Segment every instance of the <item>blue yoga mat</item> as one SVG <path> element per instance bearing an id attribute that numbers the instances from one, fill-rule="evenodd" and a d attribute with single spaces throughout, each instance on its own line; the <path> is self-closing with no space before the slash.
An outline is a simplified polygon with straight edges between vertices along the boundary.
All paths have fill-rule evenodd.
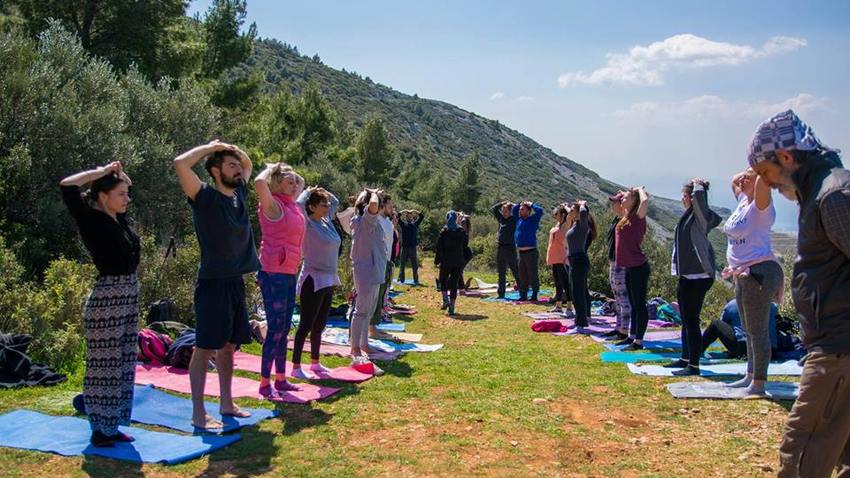
<path id="1" fill-rule="evenodd" d="M 660 352 L 658 353 L 644 352 L 605 351 L 600 353 L 600 358 L 603 363 L 633 363 L 655 361 L 665 361 L 674 360 L 681 357 L 681 352 Z M 711 359 L 722 359 L 727 358 L 726 353 L 709 353 Z M 706 364 L 712 361 L 704 359 Z"/>
<path id="2" fill-rule="evenodd" d="M 191 423 L 192 409 L 191 400 L 168 394 L 155 388 L 151 385 L 144 386 L 136 385 L 134 393 L 133 408 L 131 417 L 133 421 L 151 425 L 156 425 L 190 433 L 198 431 Z M 221 432 L 233 431 L 245 426 L 254 425 L 265 419 L 277 416 L 277 411 L 266 409 L 243 409 L 252 413 L 248 418 L 222 417 L 218 411 L 219 405 L 206 401 L 207 414 L 225 424 Z"/>
<path id="3" fill-rule="evenodd" d="M 409 286 L 415 285 L 415 283 L 413 279 L 406 279 L 405 281 L 401 282 L 398 281 L 394 279 L 393 282 L 393 283 L 403 285 L 411 285 Z"/>
<path id="4" fill-rule="evenodd" d="M 383 331 L 390 332 L 405 332 L 405 323 L 382 323 L 377 326 L 378 329 Z M 351 324 L 347 321 L 343 320 L 338 320 L 330 321 L 330 320 L 326 323 L 326 327 L 341 328 L 349 328 Z"/>
<path id="5" fill-rule="evenodd" d="M 216 451 L 241 439 L 240 435 L 206 435 L 188 436 L 152 431 L 134 427 L 120 427 L 121 431 L 135 437 L 136 441 L 129 443 L 117 443 L 113 448 L 96 448 L 90 444 L 91 429 L 87 420 L 71 417 L 64 417 L 51 416 L 27 410 L 16 410 L 0 416 L 0 446 L 56 453 L 63 456 L 92 455 L 133 462 L 176 464 L 191 460 Z"/>
<path id="6" fill-rule="evenodd" d="M 482 299 L 488 301 L 494 302 L 499 301 L 515 301 L 519 300 L 520 296 L 519 291 L 511 291 L 505 293 L 505 298 L 492 297 L 488 297 Z M 551 296 L 551 291 L 543 289 L 539 290 L 539 295 L 544 296 Z"/>
<path id="7" fill-rule="evenodd" d="M 658 341 L 644 341 L 643 346 L 645 350 L 681 350 L 682 345 L 680 340 L 660 340 Z M 605 348 L 610 351 L 621 351 L 626 345 L 619 346 L 611 343 L 605 344 Z"/>

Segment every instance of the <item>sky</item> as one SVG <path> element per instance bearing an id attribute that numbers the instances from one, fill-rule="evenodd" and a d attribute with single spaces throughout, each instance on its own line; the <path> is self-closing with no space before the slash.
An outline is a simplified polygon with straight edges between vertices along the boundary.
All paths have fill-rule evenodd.
<path id="1" fill-rule="evenodd" d="M 850 90 L 847 86 L 850 75 L 850 1 L 639 1 L 428 1 L 409 2 L 396 0 L 322 1 L 248 0 L 248 22 L 255 22 L 260 36 L 296 45 L 302 54 L 318 54 L 326 65 L 355 72 L 402 92 L 451 103 L 522 132 L 535 141 L 623 185 L 643 185 L 654 194 L 678 199 L 683 181 L 696 176 L 711 180 L 711 204 L 735 207 L 729 184 L 730 176 L 746 167 L 746 147 L 759 123 L 775 113 L 792 107 L 828 146 L 847 151 L 850 146 Z M 796 230 L 796 206 L 776 195 L 778 216 L 775 230 Z M 190 3 L 190 14 L 206 12 L 211 1 L 197 0 Z"/>

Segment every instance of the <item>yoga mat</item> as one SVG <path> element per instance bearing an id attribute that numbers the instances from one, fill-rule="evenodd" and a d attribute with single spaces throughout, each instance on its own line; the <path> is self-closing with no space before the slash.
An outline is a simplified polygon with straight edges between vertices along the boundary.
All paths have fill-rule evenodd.
<path id="1" fill-rule="evenodd" d="M 386 309 L 386 312 L 392 315 L 414 315 L 418 312 L 414 309 L 398 309 L 390 307 Z"/>
<path id="2" fill-rule="evenodd" d="M 301 364 L 309 375 L 313 376 L 315 380 L 324 380 L 329 379 L 350 382 L 362 382 L 371 378 L 372 375 L 360 372 L 350 367 L 340 367 L 331 369 L 326 373 L 317 374 L 317 373 L 309 369 L 307 364 Z M 257 373 L 260 373 L 262 358 L 259 356 L 238 351 L 234 355 L 234 368 L 240 370 Z M 287 377 L 294 378 L 292 374 L 293 366 L 291 362 L 287 362 L 286 367 Z"/>
<path id="3" fill-rule="evenodd" d="M 401 282 L 395 279 L 394 278 L 392 282 L 395 284 L 404 285 L 411 285 L 409 286 L 415 285 L 415 283 L 413 279 L 406 279 L 405 281 Z"/>
<path id="4" fill-rule="evenodd" d="M 416 333 L 394 332 L 389 334 L 397 340 L 405 342 L 412 342 L 414 343 L 422 341 L 423 334 Z"/>
<path id="5" fill-rule="evenodd" d="M 323 342 L 320 349 L 320 353 L 324 355 L 328 355 L 344 357 L 350 357 L 350 347 L 326 343 Z M 403 353 L 394 351 L 395 352 L 378 352 L 369 354 L 371 359 L 385 361 L 397 359 Z M 294 339 L 289 339 L 287 347 L 288 349 L 292 349 L 294 345 Z M 305 341 L 304 350 L 309 350 L 310 346 L 310 340 Z"/>
<path id="6" fill-rule="evenodd" d="M 518 304 L 522 304 L 533 303 L 529 301 L 519 301 L 520 296 L 519 292 L 515 291 L 506 292 L 506 293 L 504 298 L 494 297 L 488 297 L 481 299 L 489 302 L 513 302 Z M 550 291 L 539 290 L 538 302 L 545 302 L 549 300 L 549 295 L 552 292 Z"/>
<path id="7" fill-rule="evenodd" d="M 148 365 L 137 365 L 135 383 L 145 385 L 150 384 L 159 388 L 187 394 L 191 393 L 188 370 L 162 366 L 156 367 Z M 324 387 L 306 383 L 298 383 L 299 391 L 281 392 L 280 401 L 290 403 L 303 404 L 328 397 L 338 392 L 339 388 Z M 234 398 L 252 398 L 260 400 L 266 399 L 258 393 L 259 381 L 235 376 L 232 379 L 232 394 Z M 214 373 L 206 373 L 205 395 L 216 397 L 220 396 L 218 375 Z"/>
<path id="8" fill-rule="evenodd" d="M 534 320 L 561 320 L 566 318 L 562 313 L 552 312 L 524 312 L 523 315 L 528 317 Z"/>
<path id="9" fill-rule="evenodd" d="M 444 344 L 426 344 L 400 343 L 387 340 L 370 339 L 368 341 L 370 347 L 382 352 L 388 353 L 395 352 L 433 352 L 442 348 Z M 323 342 L 331 343 L 336 345 L 347 346 L 350 344 L 348 334 L 345 330 L 331 328 L 324 331 L 322 337 Z"/>
<path id="10" fill-rule="evenodd" d="M 142 386 L 136 385 L 134 392 L 132 414 L 132 421 L 152 425 L 156 425 L 190 433 L 198 431 L 191 423 L 192 411 L 192 403 L 190 399 L 174 396 L 156 389 L 151 385 Z M 241 418 L 220 415 L 218 403 L 205 402 L 207 413 L 213 418 L 222 422 L 225 426 L 215 432 L 229 432 L 245 426 L 254 425 L 265 419 L 277 416 L 277 411 L 259 408 L 243 408 L 243 410 L 251 412 L 251 417 Z"/>
<path id="11" fill-rule="evenodd" d="M 668 384 L 667 389 L 673 397 L 684 399 L 744 399 L 748 398 L 744 388 L 735 388 L 727 387 L 725 383 L 719 382 L 680 382 Z M 766 398 L 778 400 L 794 400 L 798 397 L 799 383 L 789 382 L 768 382 L 765 384 Z"/>
<path id="12" fill-rule="evenodd" d="M 80 418 L 51 416 L 28 410 L 16 410 L 0 416 L 0 446 L 54 453 L 65 456 L 92 455 L 138 463 L 151 463 L 176 464 L 191 460 L 216 451 L 241 439 L 240 435 L 205 435 L 187 436 L 147 430 L 135 427 L 119 427 L 120 431 L 132 435 L 136 440 L 131 443 L 117 443 L 111 448 L 96 448 L 90 444 L 91 429 L 88 421 Z"/>
<path id="13" fill-rule="evenodd" d="M 382 323 L 377 326 L 378 330 L 381 330 L 387 332 L 404 332 L 406 328 L 406 324 L 402 322 L 403 323 Z M 342 319 L 343 320 L 336 320 L 330 321 L 330 320 L 326 323 L 326 327 L 338 328 L 342 328 L 346 329 L 350 328 L 350 322 L 346 320 Z"/>
<path id="14" fill-rule="evenodd" d="M 700 375 L 705 376 L 732 375 L 746 375 L 747 362 L 735 362 L 733 363 L 713 364 L 700 366 Z M 640 375 L 655 376 L 663 377 L 666 376 L 673 376 L 672 372 L 676 370 L 656 365 L 637 365 L 629 362 L 627 366 L 632 373 Z M 800 376 L 802 373 L 802 367 L 794 360 L 778 363 L 770 363 L 768 369 L 768 375 L 777 375 Z"/>
<path id="15" fill-rule="evenodd" d="M 677 339 L 677 340 L 643 340 L 643 346 L 645 350 L 681 350 L 682 346 L 681 341 Z M 608 343 L 604 345 L 609 351 L 620 351 L 627 346 L 623 345 L 618 346 L 613 343 Z"/>
<path id="16" fill-rule="evenodd" d="M 492 283 L 487 283 L 480 279 L 476 277 L 473 278 L 473 279 L 477 286 L 477 289 L 481 290 L 486 289 L 493 289 L 495 293 L 498 288 L 498 284 Z"/>
<path id="17" fill-rule="evenodd" d="M 681 334 L 679 329 L 674 331 L 654 331 L 646 332 L 644 337 L 645 341 L 671 341 L 678 342 L 678 348 L 681 348 L 681 344 L 680 340 Z M 606 339 L 594 337 L 594 340 L 605 343 Z"/>
<path id="18" fill-rule="evenodd" d="M 681 357 L 681 352 L 660 352 L 658 353 L 644 352 L 605 351 L 600 353 L 600 358 L 603 363 L 632 363 L 658 361 L 667 361 L 674 360 Z M 717 359 L 723 359 L 728 357 L 725 353 L 710 353 L 710 359 L 703 358 L 700 363 L 715 363 Z"/>
<path id="19" fill-rule="evenodd" d="M 572 324 L 571 327 L 568 331 L 564 332 L 556 332 L 552 334 L 557 336 L 574 335 L 587 335 L 589 336 L 603 334 L 609 332 L 614 329 L 607 327 L 603 327 L 594 325 L 590 325 L 584 328 L 585 333 L 579 333 L 578 329 Z"/>
<path id="20" fill-rule="evenodd" d="M 462 290 L 458 291 L 458 294 L 463 296 L 470 297 L 476 297 L 481 298 L 488 297 L 489 294 L 496 293 L 495 289 L 491 291 L 487 290 L 467 289 L 469 290 Z"/>

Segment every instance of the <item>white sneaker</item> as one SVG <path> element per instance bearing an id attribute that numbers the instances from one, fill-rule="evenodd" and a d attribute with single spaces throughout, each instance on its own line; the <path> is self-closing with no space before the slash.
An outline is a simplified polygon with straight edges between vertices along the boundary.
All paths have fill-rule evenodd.
<path id="1" fill-rule="evenodd" d="M 292 377 L 305 380 L 315 380 L 317 377 L 310 373 L 306 371 L 301 367 L 292 370 Z"/>
<path id="2" fill-rule="evenodd" d="M 330 373 L 330 369 L 329 369 L 325 367 L 320 363 L 314 363 L 316 364 L 311 364 L 309 370 L 314 373 L 319 374 L 326 374 Z"/>
<path id="3" fill-rule="evenodd" d="M 373 363 L 372 364 L 374 370 L 373 374 L 376 376 L 381 376 L 385 374 L 384 370 L 383 370 Z"/>

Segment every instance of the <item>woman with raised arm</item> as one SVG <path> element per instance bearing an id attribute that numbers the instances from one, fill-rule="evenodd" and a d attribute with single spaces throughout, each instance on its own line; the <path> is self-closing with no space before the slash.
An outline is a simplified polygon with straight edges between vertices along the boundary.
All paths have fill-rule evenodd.
<path id="1" fill-rule="evenodd" d="M 614 330 L 602 336 L 611 340 L 621 340 L 628 337 L 631 321 L 631 306 L 629 301 L 628 290 L 626 286 L 626 269 L 616 265 L 616 226 L 625 213 L 621 203 L 624 192 L 621 191 L 609 198 L 611 210 L 613 217 L 606 236 L 607 255 L 609 262 L 609 281 L 615 302 L 616 320 Z"/>
<path id="2" fill-rule="evenodd" d="M 647 224 L 646 218 L 649 205 L 649 196 L 644 187 L 630 189 L 623 194 L 621 201 L 624 214 L 615 228 L 615 256 L 616 266 L 626 268 L 626 282 L 632 314 L 632 319 L 629 337 L 616 344 L 626 346 L 623 350 L 631 351 L 643 349 L 643 340 L 648 324 L 648 315 L 646 303 L 650 271 L 650 266 L 645 255 L 642 250 L 642 243 L 646 232 Z"/>
<path id="3" fill-rule="evenodd" d="M 383 207 L 383 191 L 366 188 L 356 198 L 354 216 L 350 219 L 352 240 L 350 253 L 356 296 L 350 330 L 350 339 L 352 366 L 360 370 L 381 374 L 381 370 L 370 361 L 368 354 L 368 336 L 370 320 L 375 311 L 380 299 L 380 287 L 385 282 L 389 252 L 385 242 L 383 229 L 379 222 L 380 213 Z"/>
<path id="4" fill-rule="evenodd" d="M 590 262 L 587 250 L 596 236 L 596 226 L 590 214 L 586 201 L 581 200 L 574 203 L 569 210 L 567 219 L 568 229 L 566 233 L 566 241 L 569 252 L 570 274 L 569 279 L 575 310 L 575 324 L 580 333 L 585 328 L 589 326 L 590 302 L 587 282 L 590 269 Z"/>
<path id="5" fill-rule="evenodd" d="M 310 334 L 311 362 L 310 371 L 320 376 L 328 372 L 320 363 L 320 354 L 321 338 L 332 302 L 335 287 L 341 285 L 338 273 L 338 255 L 341 239 L 333 223 L 333 219 L 339 207 L 339 201 L 334 195 L 322 188 L 312 187 L 302 192 L 295 201 L 307 216 L 305 236 L 302 245 L 302 254 L 303 262 L 297 284 L 301 307 L 301 318 L 295 335 L 292 360 L 294 377 L 307 379 L 316 378 L 301 369 L 301 357 L 304 344 L 308 333 Z"/>
<path id="6" fill-rule="evenodd" d="M 569 205 L 565 203 L 554 207 L 553 214 L 556 224 L 550 229 L 547 247 L 547 265 L 551 267 L 556 293 L 554 299 L 554 308 L 549 311 L 566 314 L 571 308 L 571 295 L 569 281 L 568 253 L 565 240 L 568 228 L 567 219 Z"/>
<path id="7" fill-rule="evenodd" d="M 75 174 L 60 181 L 64 201 L 76 223 L 84 245 L 90 254 L 98 272 L 97 280 L 85 304 L 83 325 L 85 330 L 86 350 L 86 367 L 83 385 L 83 397 L 92 432 L 90 440 L 94 447 L 112 447 L 117 442 L 131 442 L 134 438 L 118 431 L 119 425 L 129 426 L 133 399 L 137 344 L 138 300 L 139 288 L 136 272 L 140 259 L 140 240 L 127 220 L 130 180 L 119 161 L 105 166 Z M 83 195 L 81 190 L 86 185 L 90 186 Z"/>
<path id="8" fill-rule="evenodd" d="M 278 163 L 268 165 L 254 180 L 255 187 L 259 200 L 258 215 L 262 237 L 259 254 L 261 269 L 258 273 L 257 278 L 263 298 L 268 327 L 267 338 L 263 341 L 259 394 L 274 399 L 278 392 L 298 390 L 298 386 L 288 383 L 285 370 L 288 338 L 295 306 L 297 272 L 301 261 L 301 251 L 305 230 L 305 217 L 295 200 L 304 188 L 304 180 L 288 166 Z M 272 363 L 275 369 L 274 387 L 270 384 Z"/>
<path id="9" fill-rule="evenodd" d="M 770 319 L 772 302 L 779 299 L 783 292 L 783 271 L 773 253 L 771 245 L 771 228 L 776 218 L 770 187 L 751 168 L 734 176 L 732 180 L 733 193 L 738 201 L 738 205 L 723 227 L 728 238 L 727 257 L 728 267 L 724 271 L 724 277 L 733 278 L 736 286 L 736 299 L 741 320 L 747 336 L 747 374 L 743 379 L 730 383 L 730 387 L 746 387 L 749 395 L 764 395 L 768 366 L 771 356 L 771 346 Z"/>
<path id="10" fill-rule="evenodd" d="M 448 315 L 453 316 L 455 312 L 455 304 L 461 275 L 466 262 L 465 251 L 468 247 L 468 236 L 465 230 L 458 225 L 459 217 L 456 211 L 452 210 L 446 214 L 446 224 L 440 232 L 438 237 L 434 262 L 439 268 L 439 278 L 443 303 L 441 310 L 448 309 Z"/>
<path id="11" fill-rule="evenodd" d="M 681 331 L 682 353 L 680 358 L 664 367 L 682 369 L 672 372 L 676 376 L 699 375 L 699 363 L 702 352 L 700 320 L 704 299 L 714 282 L 715 272 L 715 256 L 713 248 L 708 239 L 709 232 L 720 224 L 721 217 L 709 208 L 707 196 L 709 182 L 699 178 L 693 178 L 683 186 L 681 200 L 685 210 L 675 228 L 671 266 L 671 273 L 678 278 L 677 297 L 683 322 Z"/>

